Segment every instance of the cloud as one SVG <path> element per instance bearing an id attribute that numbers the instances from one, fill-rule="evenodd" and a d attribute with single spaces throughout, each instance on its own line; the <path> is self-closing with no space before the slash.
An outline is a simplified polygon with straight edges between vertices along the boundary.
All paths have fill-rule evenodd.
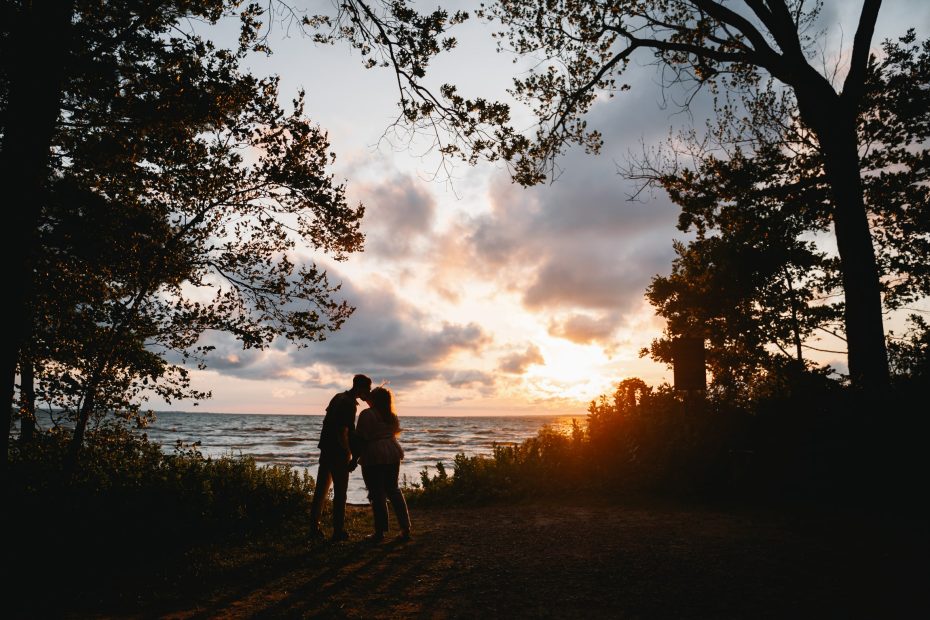
<path id="1" fill-rule="evenodd" d="M 398 259 L 410 257 L 414 252 L 418 243 L 431 232 L 434 223 L 436 207 L 435 200 L 431 193 L 427 190 L 428 186 L 409 175 L 396 172 L 393 176 L 380 182 L 356 187 L 355 191 L 361 198 L 366 208 L 363 227 L 366 233 L 366 252 L 385 259 Z"/>
<path id="2" fill-rule="evenodd" d="M 224 335 L 205 336 L 216 349 L 209 357 L 208 367 L 222 374 L 251 379 L 296 379 L 310 387 L 327 387 L 342 386 L 346 378 L 356 373 L 368 374 L 377 382 L 383 379 L 399 389 L 434 380 L 442 380 L 452 387 L 493 385 L 493 378 L 479 371 L 450 365 L 449 358 L 460 352 L 480 352 L 493 341 L 491 337 L 479 324 L 437 321 L 421 309 L 399 297 L 388 280 L 367 280 L 364 287 L 345 279 L 330 267 L 329 272 L 331 282 L 342 282 L 341 294 L 356 310 L 339 331 L 327 335 L 326 339 L 301 349 L 283 339 L 278 339 L 268 351 L 244 351 L 231 337 Z"/>
<path id="3" fill-rule="evenodd" d="M 549 334 L 555 336 L 580 344 L 587 344 L 606 341 L 613 336 L 619 319 L 610 315 L 592 316 L 585 314 L 574 313 L 567 317 L 559 320 L 552 320 L 549 325 Z"/>
<path id="4" fill-rule="evenodd" d="M 210 346 L 214 349 L 207 353 L 205 357 L 209 369 L 225 375 L 247 378 L 254 373 L 262 374 L 266 372 L 262 367 L 268 355 L 266 351 L 251 349 L 244 349 L 241 344 L 228 334 L 212 331 L 206 331 L 200 338 L 198 345 L 203 346 Z M 183 358 L 174 352 L 168 352 L 165 357 L 170 363 L 184 364 Z"/>
<path id="5" fill-rule="evenodd" d="M 530 344 L 523 353 L 516 353 L 506 356 L 500 360 L 498 368 L 504 372 L 514 374 L 522 374 L 530 365 L 539 364 L 544 364 L 545 361 L 538 347 L 534 344 Z"/>
<path id="6" fill-rule="evenodd" d="M 486 372 L 475 370 L 456 370 L 443 373 L 443 377 L 448 384 L 453 387 L 489 387 L 495 385 L 495 379 L 493 375 Z"/>
<path id="7" fill-rule="evenodd" d="M 623 114 L 629 106 L 610 109 L 608 105 L 599 106 L 591 113 L 617 155 L 593 157 L 573 148 L 561 161 L 563 176 L 549 185 L 531 188 L 518 187 L 501 171 L 489 183 L 486 198 L 488 209 L 485 213 L 460 215 L 435 244 L 441 249 L 432 282 L 441 285 L 445 299 L 456 300 L 456 293 L 449 284 L 474 278 L 518 297 L 525 308 L 556 327 L 553 332 L 576 341 L 603 341 L 625 322 L 625 314 L 639 309 L 646 289 L 654 275 L 668 273 L 673 257 L 672 240 L 683 235 L 675 230 L 679 210 L 664 195 L 647 202 L 629 200 L 637 187 L 617 174 L 616 161 L 634 131 L 641 136 L 644 125 L 636 119 L 641 107 L 666 119 L 670 112 L 657 112 L 655 84 L 648 84 L 635 103 L 650 102 Z M 589 324 L 557 317 L 566 314 L 598 317 L 599 325 Z M 667 124 L 642 139 L 656 139 L 667 134 Z"/>
<path id="8" fill-rule="evenodd" d="M 536 272 L 533 280 L 526 289 L 523 296 L 523 304 L 530 309 L 555 308 L 577 308 L 613 310 L 623 310 L 629 308 L 640 299 L 651 275 L 637 256 L 639 262 L 603 255 L 606 248 L 589 248 L 581 248 L 577 253 L 566 258 L 554 256 L 549 258 Z M 632 268 L 625 267 L 631 262 L 635 263 Z"/>

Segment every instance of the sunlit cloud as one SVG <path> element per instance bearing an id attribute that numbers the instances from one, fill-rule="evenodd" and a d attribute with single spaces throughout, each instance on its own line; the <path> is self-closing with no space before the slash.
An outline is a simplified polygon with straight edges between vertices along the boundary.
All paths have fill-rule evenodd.
<path id="1" fill-rule="evenodd" d="M 616 330 L 617 318 L 608 315 L 592 316 L 587 314 L 573 313 L 564 318 L 551 320 L 548 329 L 551 335 L 571 341 L 578 344 L 589 344 L 595 342 L 605 342 L 612 337 Z"/>
<path id="2" fill-rule="evenodd" d="M 542 355 L 538 346 L 534 344 L 530 344 L 524 352 L 511 354 L 501 359 L 498 367 L 502 371 L 507 373 L 518 374 L 522 373 L 530 366 L 544 364 L 545 360 Z"/>
<path id="3" fill-rule="evenodd" d="M 489 373 L 475 370 L 456 370 L 443 373 L 442 375 L 447 384 L 453 387 L 473 387 L 484 388 L 493 386 L 495 383 L 495 379 L 493 375 Z"/>

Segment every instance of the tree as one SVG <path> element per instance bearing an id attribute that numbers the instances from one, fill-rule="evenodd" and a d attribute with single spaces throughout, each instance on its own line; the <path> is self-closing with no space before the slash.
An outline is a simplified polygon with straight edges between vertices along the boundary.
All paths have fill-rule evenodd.
<path id="1" fill-rule="evenodd" d="M 746 401 L 773 384 L 773 380 L 795 377 L 812 367 L 804 352 L 810 337 L 818 329 L 827 330 L 841 311 L 833 305 L 818 303 L 821 273 L 807 273 L 801 260 L 816 260 L 819 255 L 802 246 L 769 248 L 744 243 L 746 239 L 734 239 L 732 230 L 725 236 L 715 236 L 676 246 L 677 256 L 670 276 L 653 278 L 646 296 L 666 322 L 665 336 L 641 352 L 669 365 L 673 363 L 672 340 L 680 336 L 698 336 L 708 341 L 706 358 L 712 377 L 710 392 L 728 401 Z"/>
<path id="2" fill-rule="evenodd" d="M 190 67 L 183 93 L 191 93 L 205 117 L 179 112 L 177 119 L 153 127 L 145 122 L 101 128 L 99 134 L 88 134 L 76 119 L 63 141 L 70 164 L 64 170 L 68 182 L 96 188 L 92 194 L 69 190 L 67 181 L 59 183 L 43 222 L 42 249 L 48 253 L 42 298 L 52 297 L 38 314 L 45 344 L 55 344 L 41 380 L 44 398 L 73 413 L 76 423 L 74 453 L 79 449 L 88 419 L 95 413 L 135 414 L 142 394 L 153 390 L 166 400 L 202 395 L 187 391 L 187 371 L 182 365 L 165 361 L 168 353 L 181 362 L 201 357 L 200 336 L 207 330 L 230 332 L 247 348 L 267 346 L 280 335 L 302 346 L 339 327 L 352 310 L 345 302 L 335 302 L 324 272 L 294 261 L 289 255 L 298 239 L 343 258 L 360 247 L 359 221 L 363 211 L 345 205 L 344 188 L 325 173 L 330 159 L 325 134 L 302 117 L 302 100 L 294 101 L 295 111 L 288 115 L 278 106 L 275 80 Z M 169 103 L 176 111 L 188 108 L 181 93 Z M 147 100 L 155 81 L 149 76 L 139 100 Z M 146 173 L 132 172 L 139 161 L 145 161 Z M 245 162 L 240 153 L 261 153 Z M 72 302 L 62 309 L 61 298 Z"/>
<path id="3" fill-rule="evenodd" d="M 197 340 L 207 329 L 231 332 L 246 347 L 265 347 L 279 335 L 303 345 L 340 326 L 352 309 L 332 297 L 337 291 L 316 266 L 300 264 L 291 253 L 299 240 L 340 260 L 361 247 L 360 221 L 364 210 L 346 205 L 344 188 L 326 170 L 332 159 L 325 133 L 303 116 L 303 94 L 296 97 L 290 114 L 279 106 L 277 78 L 257 79 L 238 68 L 247 51 L 261 45 L 254 6 L 245 8 L 239 50 L 227 51 L 177 27 L 179 19 L 193 15 L 214 23 L 238 3 L 161 4 L 141 3 L 137 12 L 77 2 L 71 20 L 67 70 L 58 93 L 59 104 L 46 149 L 54 156 L 46 163 L 28 236 L 28 260 L 19 261 L 25 278 L 42 284 L 23 300 L 21 322 L 42 398 L 69 408 L 75 416 L 74 457 L 81 444 L 84 429 L 92 414 L 108 411 L 133 415 L 143 394 L 152 390 L 167 398 L 202 395 L 188 390 L 187 371 L 179 363 L 204 353 Z M 22 83 L 6 79 L 6 100 L 18 97 Z M 13 126 L 10 103 L 4 109 L 4 138 Z M 19 344 L 15 358 L 26 363 L 25 348 Z M 10 65 L 4 65 L 4 77 L 15 73 Z"/>
<path id="4" fill-rule="evenodd" d="M 4 249 L 12 278 L 7 305 L 13 317 L 3 334 L 1 360 L 8 405 L 14 403 L 16 374 L 21 352 L 33 330 L 35 272 L 40 240 L 37 235 L 43 205 L 47 202 L 48 181 L 54 177 L 50 157 L 54 151 L 53 136 L 70 111 L 62 106 L 69 88 L 107 84 L 112 87 L 113 58 L 120 59 L 119 72 L 134 61 L 140 70 L 146 66 L 146 55 L 182 30 L 177 25 L 191 22 L 213 24 L 226 17 L 239 15 L 242 25 L 238 55 L 247 50 L 269 52 L 269 35 L 275 22 L 299 27 L 304 34 L 315 28 L 314 40 L 325 43 L 347 40 L 365 55 L 368 67 L 387 63 L 396 73 L 403 111 L 397 122 L 416 128 L 420 113 L 431 107 L 427 101 L 411 108 L 412 100 L 431 94 L 417 83 L 433 53 L 456 46 L 454 38 L 441 38 L 447 26 L 467 18 L 466 12 L 451 16 L 441 9 L 424 16 L 410 9 L 406 0 L 369 2 L 350 0 L 338 3 L 336 16 L 304 14 L 283 0 L 243 6 L 241 0 L 198 0 L 193 2 L 128 0 L 118 6 L 81 0 L 43 1 L 3 0 L 0 4 L 0 133 L 0 172 L 9 203 L 18 205 L 4 231 Z M 506 117 L 506 107 L 481 101 L 472 109 L 486 111 L 481 120 L 496 122 Z M 9 435 L 5 430 L 0 438 L 0 466 L 6 463 Z M 99 91 L 100 109 L 106 110 L 106 101 L 120 90 Z M 321 230 L 311 241 L 326 244 L 335 241 Z M 10 428 L 10 409 L 4 405 L 0 426 Z M 163 105 L 157 113 L 170 115 L 172 107 Z M 465 132 L 472 137 L 483 135 L 479 128 Z M 451 122 L 445 127 L 457 131 Z M 370 60 L 377 55 L 383 62 Z"/>
<path id="5" fill-rule="evenodd" d="M 10 314 L 8 323 L 3 332 L 0 356 L 5 392 L 0 412 L 0 468 L 5 469 L 7 460 L 10 417 L 13 402 L 15 377 L 20 349 L 31 329 L 31 299 L 34 287 L 32 249 L 35 245 L 38 216 L 48 172 L 51 141 L 60 112 L 66 60 L 68 56 L 74 2 L 53 0 L 26 2 L 6 0 L 0 6 L 0 57 L 3 61 L 0 71 L 0 129 L 3 133 L 0 143 L 0 184 L 4 189 L 9 217 L 1 243 L 9 275 L 7 307 Z"/>
<path id="6" fill-rule="evenodd" d="M 804 33 L 820 11 L 819 2 L 808 8 L 803 0 L 748 0 L 737 10 L 714 0 L 603 0 L 591 3 L 574 0 L 498 0 L 477 13 L 501 23 L 505 29 L 499 36 L 515 53 L 545 58 L 526 78 L 514 80 L 513 96 L 531 105 L 540 125 L 530 140 L 509 128 L 509 110 L 502 106 L 462 98 L 451 85 L 440 87 L 440 98 L 416 88 L 405 91 L 416 104 L 403 107 L 410 122 L 444 123 L 458 129 L 459 144 L 440 145 L 444 153 L 461 153 L 470 161 L 480 156 L 512 162 L 515 180 L 528 185 L 544 181 L 558 156 L 571 144 L 580 144 L 594 152 L 601 146 L 601 135 L 587 127 L 584 116 L 602 92 L 612 94 L 626 87 L 617 81 L 637 51 L 651 52 L 659 64 L 671 70 L 671 80 L 732 90 L 754 86 L 765 74 L 774 78 L 793 92 L 801 119 L 811 130 L 822 158 L 831 202 L 830 216 L 839 249 L 845 302 L 844 311 L 850 372 L 855 386 L 880 391 L 888 385 L 888 362 L 883 327 L 879 276 L 865 204 L 857 139 L 857 120 L 866 97 L 865 83 L 873 34 L 881 0 L 865 0 L 853 42 L 849 71 L 838 88 L 812 64 L 813 39 Z M 386 39 L 375 33 L 370 39 L 383 43 Z"/>
<path id="7" fill-rule="evenodd" d="M 821 174 L 818 185 L 825 190 L 828 221 L 833 230 L 838 249 L 848 363 L 853 384 L 869 391 L 883 391 L 889 384 L 889 369 L 882 314 L 883 277 L 905 266 L 912 270 L 904 280 L 906 288 L 923 278 L 914 252 L 875 256 L 874 237 L 905 230 L 907 225 L 875 229 L 876 218 L 867 211 L 868 193 L 897 185 L 898 196 L 878 222 L 888 223 L 902 215 L 911 225 L 922 221 L 920 203 L 912 201 L 925 185 L 905 185 L 923 157 L 913 149 L 925 119 L 911 129 L 899 120 L 919 117 L 927 98 L 926 82 L 918 81 L 926 61 L 904 45 L 889 66 L 871 58 L 871 44 L 881 0 L 864 0 L 843 82 L 817 69 L 816 38 L 809 34 L 823 3 L 800 0 L 745 0 L 740 4 L 711 0 L 597 0 L 496 0 L 475 13 L 503 25 L 499 46 L 537 61 L 527 77 L 515 80 L 510 94 L 531 107 L 539 123 L 531 137 L 512 128 L 508 105 L 463 97 L 452 83 L 431 91 L 424 80 L 431 57 L 456 44 L 445 29 L 468 16 L 459 13 L 451 20 L 441 11 L 423 17 L 402 1 L 394 2 L 379 16 L 362 0 L 345 0 L 340 14 L 344 35 L 369 58 L 369 66 L 392 66 L 398 76 L 402 123 L 431 130 L 439 153 L 473 162 L 481 158 L 507 161 L 517 183 L 535 185 L 552 176 L 559 156 L 574 143 L 596 152 L 601 146 L 601 135 L 588 127 L 584 116 L 599 98 L 627 88 L 620 80 L 634 53 L 651 53 L 667 78 L 667 85 L 707 86 L 717 92 L 750 93 L 771 78 L 790 94 L 798 122 L 804 127 Z M 872 176 L 868 168 L 882 159 L 860 155 L 862 123 L 880 124 L 890 119 L 889 131 L 879 136 L 880 150 L 911 167 L 904 181 L 891 169 Z M 887 68 L 892 96 L 868 87 L 870 71 Z M 924 249 L 926 237 L 921 236 L 907 251 Z M 898 248 L 909 246 L 902 236 Z"/>
<path id="8" fill-rule="evenodd" d="M 711 340 L 710 360 L 718 387 L 748 389 L 756 372 L 787 367 L 771 356 L 778 353 L 801 360 L 806 339 L 815 331 L 827 331 L 841 337 L 842 325 L 832 326 L 843 306 L 828 301 L 841 297 L 840 267 L 804 236 L 827 231 L 831 207 L 825 164 L 810 130 L 802 121 L 790 92 L 778 92 L 770 82 L 763 88 L 744 95 L 740 106 L 727 105 L 718 110 L 718 120 L 700 140 L 692 130 L 671 143 L 689 145 L 685 157 L 698 163 L 692 167 L 679 165 L 677 154 L 635 166 L 627 173 L 662 187 L 682 209 L 678 228 L 696 233 L 695 241 L 675 246 L 678 254 L 671 276 L 655 278 L 647 296 L 667 322 L 668 336 L 697 333 Z M 913 30 L 896 42 L 885 41 L 882 60 L 871 57 L 866 80 L 866 101 L 858 117 L 858 132 L 867 212 L 870 218 L 881 277 L 883 305 L 888 312 L 930 296 L 925 261 L 930 236 L 926 208 L 930 197 L 927 138 L 930 73 L 930 40 L 918 45 Z M 668 342 L 655 342 L 651 350 L 656 358 L 669 363 Z M 744 118 L 733 114 L 739 107 L 748 111 Z"/>

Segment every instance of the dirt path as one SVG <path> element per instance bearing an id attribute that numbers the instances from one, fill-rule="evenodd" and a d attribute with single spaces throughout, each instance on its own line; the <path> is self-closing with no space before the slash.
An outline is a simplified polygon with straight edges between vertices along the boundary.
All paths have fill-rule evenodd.
<path id="1" fill-rule="evenodd" d="M 358 618 L 865 618 L 928 617 L 923 588 L 927 539 L 912 537 L 925 526 L 901 522 L 897 528 L 842 524 L 827 520 L 797 520 L 741 511 L 665 506 L 620 507 L 590 501 L 561 506 L 541 503 L 473 508 L 412 510 L 416 537 L 412 542 L 371 545 L 358 540 L 341 543 L 297 544 L 271 553 L 260 548 L 224 567 L 221 560 L 203 575 L 202 583 L 185 583 L 178 600 L 148 608 L 163 610 L 140 615 L 177 619 L 341 617 Z M 367 508 L 350 508 L 356 537 L 367 533 Z"/>

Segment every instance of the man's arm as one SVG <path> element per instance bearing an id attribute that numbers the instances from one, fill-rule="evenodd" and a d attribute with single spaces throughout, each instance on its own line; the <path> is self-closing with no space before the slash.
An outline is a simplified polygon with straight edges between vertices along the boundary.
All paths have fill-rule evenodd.
<path id="1" fill-rule="evenodd" d="M 358 460 L 358 456 L 351 447 L 350 434 L 350 427 L 344 426 L 341 430 L 338 436 L 340 445 L 344 452 L 349 471 L 353 471 L 357 466 Z"/>
<path id="2" fill-rule="evenodd" d="M 361 454 L 364 443 L 364 439 L 358 428 L 356 424 L 355 416 L 353 411 L 351 422 L 348 426 L 348 439 L 352 455 L 351 467 L 354 468 L 358 461 Z"/>
<path id="3" fill-rule="evenodd" d="M 351 448 L 349 440 L 349 428 L 344 426 L 340 430 L 338 435 L 338 439 L 340 446 L 347 454 L 351 452 Z"/>

